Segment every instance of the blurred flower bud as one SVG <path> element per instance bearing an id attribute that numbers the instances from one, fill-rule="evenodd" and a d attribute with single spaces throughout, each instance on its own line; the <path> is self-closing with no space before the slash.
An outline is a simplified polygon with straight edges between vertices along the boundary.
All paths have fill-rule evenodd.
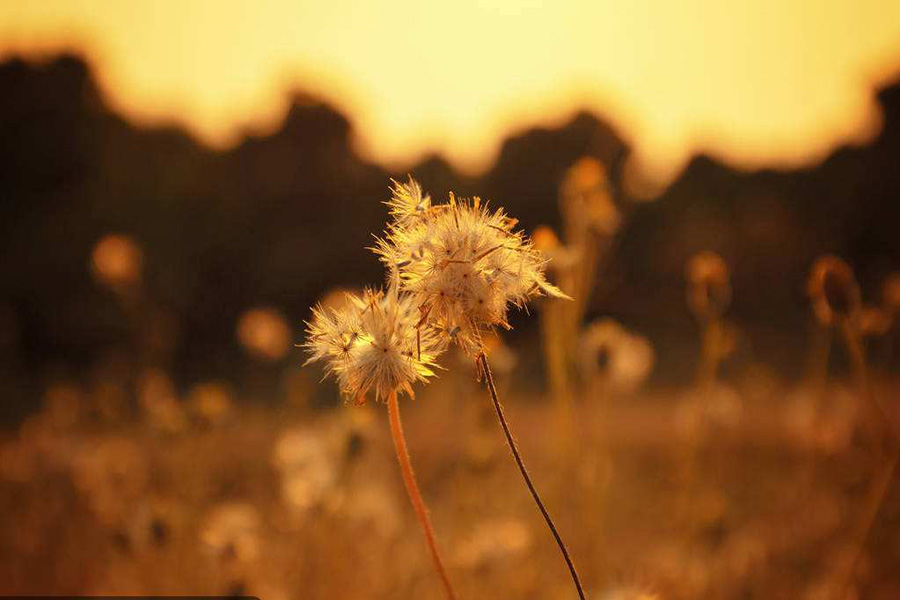
<path id="1" fill-rule="evenodd" d="M 732 293 L 729 269 L 722 257 L 712 251 L 705 251 L 693 256 L 687 264 L 686 273 L 688 284 L 687 302 L 691 310 L 698 318 L 705 319 L 721 316 L 726 310 L 731 301 Z"/>
<path id="2" fill-rule="evenodd" d="M 851 267 L 841 259 L 831 255 L 826 255 L 818 259 L 813 265 L 808 282 L 808 292 L 812 300 L 814 313 L 822 325 L 834 325 L 837 321 L 857 317 L 861 309 L 861 294 Z"/>
<path id="3" fill-rule="evenodd" d="M 655 362 L 655 353 L 651 344 L 644 338 L 630 332 L 611 319 L 602 319 L 588 326 L 581 335 L 580 352 L 582 371 L 586 379 L 599 379 L 611 386 L 614 390 L 629 392 L 641 386 L 651 373 Z"/>
<path id="4" fill-rule="evenodd" d="M 560 210 L 570 232 L 589 230 L 607 236 L 614 234 L 621 225 L 621 216 L 618 209 L 612 199 L 606 170 L 603 164 L 591 157 L 583 157 L 567 170 L 560 187 Z"/>
<path id="5" fill-rule="evenodd" d="M 291 336 L 286 320 L 280 312 L 272 308 L 256 308 L 245 311 L 240 317 L 237 328 L 237 334 L 241 343 L 249 353 L 257 359 L 274 362 L 284 357 L 289 349 Z"/>
<path id="6" fill-rule="evenodd" d="M 187 420 L 182 406 L 176 395 L 173 383 L 166 373 L 157 369 L 149 369 L 142 373 L 138 381 L 138 401 L 145 418 L 152 428 L 168 433 L 176 433 L 181 431 L 185 428 Z"/>
<path id="7" fill-rule="evenodd" d="M 258 511 L 251 504 L 240 502 L 230 502 L 215 507 L 207 516 L 201 531 L 201 539 L 208 548 L 217 556 L 228 562 L 244 563 L 251 562 L 258 556 L 260 543 L 259 532 L 261 521 Z"/>
<path id="8" fill-rule="evenodd" d="M 187 395 L 187 403 L 193 415 L 202 423 L 206 425 L 219 425 L 227 421 L 232 417 L 234 410 L 232 395 L 229 390 L 224 384 L 213 381 L 196 384 Z"/>
<path id="9" fill-rule="evenodd" d="M 94 276 L 99 282 L 112 287 L 134 286 L 140 283 L 143 267 L 143 254 L 138 244 L 129 236 L 118 234 L 108 234 L 99 240 L 93 248 L 91 259 L 91 269 Z"/>

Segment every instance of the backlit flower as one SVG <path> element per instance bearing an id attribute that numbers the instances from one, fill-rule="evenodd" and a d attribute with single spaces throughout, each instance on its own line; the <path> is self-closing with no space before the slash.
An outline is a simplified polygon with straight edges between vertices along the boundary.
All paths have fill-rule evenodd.
<path id="1" fill-rule="evenodd" d="M 311 354 L 307 362 L 324 361 L 327 374 L 335 376 L 342 394 L 358 403 L 364 403 L 367 392 L 374 390 L 376 400 L 385 399 L 392 392 L 404 392 L 413 396 L 412 384 L 425 381 L 434 374 L 435 360 L 441 349 L 436 338 L 427 331 L 416 329 L 419 319 L 417 306 L 412 296 L 399 291 L 396 279 L 387 291 L 367 290 L 362 297 L 348 295 L 348 303 L 340 309 L 313 308 L 313 320 L 307 323 L 307 339 L 303 346 Z"/>
<path id="2" fill-rule="evenodd" d="M 456 343 L 470 355 L 478 354 L 482 346 L 482 332 L 496 326 L 508 328 L 507 313 L 509 305 L 521 307 L 533 296 L 545 294 L 560 297 L 566 297 L 559 289 L 548 283 L 544 275 L 546 259 L 522 232 L 514 230 L 517 222 L 499 209 L 491 212 L 477 197 L 471 200 L 458 199 L 451 195 L 448 203 L 433 205 L 422 193 L 417 183 L 411 180 L 408 184 L 395 184 L 391 205 L 394 220 L 374 250 L 391 271 L 399 274 L 401 289 L 410 294 L 421 315 L 417 327 L 427 324 L 435 332 Z"/>

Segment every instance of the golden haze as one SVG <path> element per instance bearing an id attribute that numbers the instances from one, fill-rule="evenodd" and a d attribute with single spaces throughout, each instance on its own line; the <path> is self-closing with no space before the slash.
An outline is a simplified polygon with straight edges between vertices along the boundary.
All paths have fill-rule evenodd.
<path id="1" fill-rule="evenodd" d="M 439 151 L 470 173 L 487 167 L 505 135 L 529 125 L 560 123 L 582 107 L 607 115 L 637 149 L 639 160 L 656 178 L 670 178 L 694 151 L 710 151 L 742 167 L 803 165 L 822 157 L 837 144 L 868 140 L 880 122 L 871 90 L 895 77 L 900 60 L 900 3 L 880 1 L 795 0 L 662 2 L 518 2 L 390 3 L 286 1 L 232 2 L 159 0 L 123 2 L 46 0 L 0 3 L 0 56 L 75 48 L 88 54 L 114 107 L 139 123 L 181 122 L 208 143 L 221 147 L 235 142 L 245 130 L 269 131 L 277 127 L 287 107 L 289 87 L 296 86 L 322 94 L 352 116 L 363 155 L 389 165 L 406 164 L 428 151 Z"/>

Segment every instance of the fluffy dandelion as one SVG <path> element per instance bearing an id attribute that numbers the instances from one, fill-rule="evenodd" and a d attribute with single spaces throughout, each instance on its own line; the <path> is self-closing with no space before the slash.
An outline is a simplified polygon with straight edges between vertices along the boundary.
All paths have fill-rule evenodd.
<path id="1" fill-rule="evenodd" d="M 630 332 L 617 323 L 609 319 L 603 319 L 595 322 L 585 329 L 581 336 L 580 344 L 582 361 L 582 372 L 587 379 L 600 381 L 613 390 L 629 392 L 639 388 L 650 374 L 654 365 L 655 355 L 652 344 L 643 337 Z"/>
<path id="2" fill-rule="evenodd" d="M 307 362 L 325 361 L 326 374 L 334 376 L 344 396 L 360 404 L 364 403 L 369 392 L 373 392 L 377 400 L 386 400 L 391 393 L 404 392 L 410 396 L 414 395 L 412 385 L 434 375 L 435 360 L 440 351 L 437 337 L 427 333 L 423 336 L 417 329 L 418 315 L 412 295 L 399 292 L 395 283 L 386 291 L 366 290 L 362 297 L 348 294 L 348 303 L 341 309 L 313 308 L 313 320 L 308 325 L 305 347 L 311 355 Z"/>
<path id="3" fill-rule="evenodd" d="M 523 307 L 530 298 L 541 295 L 566 297 L 561 291 L 546 280 L 544 273 L 546 259 L 522 232 L 514 229 L 518 221 L 507 216 L 502 209 L 492 211 L 477 197 L 469 201 L 451 196 L 447 204 L 432 204 L 429 196 L 423 196 L 419 184 L 410 179 L 405 185 L 395 182 L 392 199 L 388 203 L 393 219 L 383 239 L 379 239 L 375 251 L 386 265 L 399 274 L 401 289 L 412 297 L 421 315 L 417 327 L 421 330 L 426 323 L 431 331 L 458 345 L 470 356 L 476 357 L 482 352 L 484 332 L 496 327 L 509 328 L 507 313 L 510 306 Z"/>
<path id="4" fill-rule="evenodd" d="M 567 565 L 580 598 L 586 597 L 567 549 L 532 482 L 508 426 L 499 401 L 485 350 L 484 333 L 498 327 L 508 328 L 507 315 L 510 306 L 524 307 L 527 301 L 541 295 L 568 298 L 563 292 L 547 281 L 544 272 L 547 260 L 524 233 L 516 229 L 517 222 L 501 209 L 491 210 L 477 196 L 471 200 L 457 199 L 451 192 L 448 203 L 433 204 L 412 178 L 405 184 L 394 182 L 392 199 L 387 202 L 393 219 L 374 249 L 391 273 L 399 278 L 400 288 L 412 298 L 421 316 L 417 323 L 416 360 L 427 360 L 427 346 L 423 348 L 422 337 L 454 343 L 475 360 L 479 374 L 487 383 L 496 412 L 507 442 L 526 485 L 552 533 Z"/>
<path id="5" fill-rule="evenodd" d="M 413 397 L 413 384 L 425 381 L 434 374 L 435 360 L 441 349 L 438 338 L 426 331 L 423 336 L 417 328 L 418 318 L 415 301 L 411 294 L 399 291 L 399 279 L 394 272 L 388 291 L 366 290 L 362 296 L 347 295 L 348 302 L 338 308 L 325 309 L 320 306 L 313 309 L 313 318 L 307 325 L 307 340 L 303 345 L 310 355 L 307 363 L 321 361 L 325 363 L 326 376 L 333 376 L 345 398 L 362 405 L 371 391 L 377 401 L 387 401 L 392 436 L 398 460 L 410 500 L 415 510 L 437 571 L 449 599 L 456 599 L 438 550 L 433 529 L 412 468 L 399 413 L 398 394 L 403 393 Z"/>

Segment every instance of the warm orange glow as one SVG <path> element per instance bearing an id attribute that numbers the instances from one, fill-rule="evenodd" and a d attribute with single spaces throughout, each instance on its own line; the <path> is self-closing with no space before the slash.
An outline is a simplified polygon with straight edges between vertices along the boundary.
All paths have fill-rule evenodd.
<path id="1" fill-rule="evenodd" d="M 506 1 L 435 3 L 405 1 L 392 3 L 265 1 L 251 3 L 165 0 L 120 2 L 43 0 L 0 4 L 0 55 L 25 50 L 33 53 L 68 45 L 85 49 L 100 68 L 103 84 L 115 106 L 140 122 L 182 121 L 205 140 L 218 145 L 232 143 L 246 127 L 275 128 L 287 104 L 285 89 L 294 84 L 323 93 L 353 116 L 362 151 L 387 164 L 410 160 L 427 150 L 439 150 L 470 171 L 488 165 L 505 133 L 532 124 L 558 122 L 582 106 L 604 112 L 636 144 L 640 159 L 658 176 L 671 175 L 692 151 L 710 150 L 744 166 L 805 163 L 821 157 L 838 143 L 867 139 L 879 124 L 870 90 L 896 74 L 900 59 L 900 3 L 881 0 L 763 0 L 756 2 L 695 1 L 688 3 L 647 0 L 640 2 L 516 2 Z"/>
<path id="2" fill-rule="evenodd" d="M 141 278 L 143 263 L 143 253 L 135 241 L 128 236 L 116 234 L 108 234 L 96 243 L 92 251 L 91 266 L 95 277 L 100 281 L 110 286 L 125 286 L 138 284 Z"/>
<path id="3" fill-rule="evenodd" d="M 279 360 L 285 356 L 290 346 L 290 329 L 284 317 L 277 310 L 270 308 L 255 308 L 246 311 L 241 315 L 237 327 L 237 334 L 241 343 L 251 354 L 260 359 L 270 361 Z"/>

